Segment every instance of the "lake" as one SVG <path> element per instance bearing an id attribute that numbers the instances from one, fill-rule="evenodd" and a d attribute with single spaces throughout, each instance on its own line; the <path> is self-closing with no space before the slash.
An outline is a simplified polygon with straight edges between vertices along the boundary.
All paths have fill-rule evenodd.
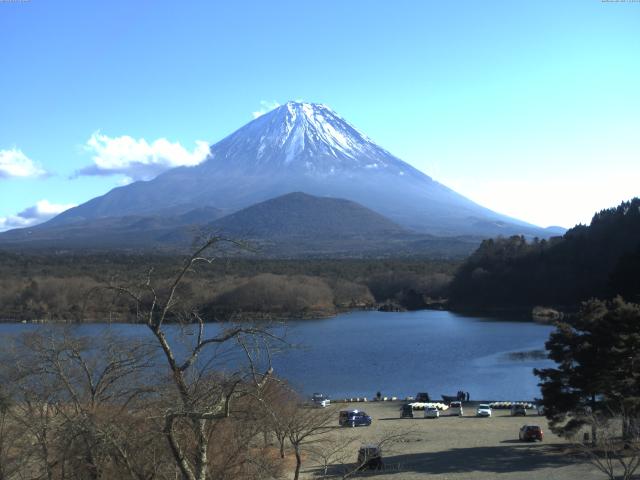
<path id="1" fill-rule="evenodd" d="M 529 322 L 462 315 L 444 311 L 423 310 L 414 312 L 353 312 L 326 319 L 289 321 L 286 325 L 286 339 L 292 346 L 273 358 L 274 371 L 305 393 L 322 392 L 334 398 L 358 396 L 373 397 L 378 390 L 385 396 L 403 397 L 424 391 L 438 399 L 442 394 L 455 395 L 458 390 L 469 391 L 471 399 L 529 400 L 540 396 L 537 377 L 532 374 L 532 368 L 554 365 L 548 359 L 514 359 L 510 353 L 544 349 L 544 343 L 554 327 Z M 82 335 L 96 334 L 104 327 L 127 336 L 149 336 L 145 326 L 127 324 L 88 324 L 71 327 Z M 19 332 L 51 327 L 37 324 L 0 324 L 0 336 L 5 339 Z M 212 323 L 206 328 L 214 330 L 220 326 Z M 169 326 L 176 335 L 179 327 Z"/>

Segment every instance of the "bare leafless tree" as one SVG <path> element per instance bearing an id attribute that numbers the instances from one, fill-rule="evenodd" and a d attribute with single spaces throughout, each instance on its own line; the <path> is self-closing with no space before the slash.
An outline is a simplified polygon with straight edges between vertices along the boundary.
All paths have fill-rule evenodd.
<path id="1" fill-rule="evenodd" d="M 311 460 L 319 469 L 319 477 L 325 479 L 334 478 L 338 475 L 342 475 L 357 469 L 360 465 L 352 466 L 354 457 L 357 451 L 360 442 L 359 438 L 330 433 L 324 438 L 308 449 Z"/>
<path id="2" fill-rule="evenodd" d="M 318 478 L 327 479 L 338 479 L 345 480 L 354 476 L 367 467 L 370 459 L 365 456 L 360 459 L 358 457 L 359 449 L 362 445 L 362 438 L 343 434 L 343 432 L 330 432 L 307 449 L 311 460 L 318 469 L 315 473 Z M 375 448 L 383 456 L 393 451 L 393 446 L 410 438 L 412 434 L 411 430 L 388 431 L 383 435 L 366 442 L 367 449 Z M 382 466 L 382 461 L 378 466 Z"/>
<path id="3" fill-rule="evenodd" d="M 303 404 L 299 404 L 293 409 L 286 425 L 286 430 L 288 439 L 294 451 L 296 463 L 293 480 L 298 480 L 303 460 L 303 452 L 309 450 L 316 444 L 321 441 L 326 433 L 335 427 L 335 413 L 329 409 L 314 408 Z"/>
<path id="4" fill-rule="evenodd" d="M 263 390 L 262 395 L 257 399 L 262 417 L 262 423 L 265 435 L 275 437 L 278 447 L 279 455 L 281 459 L 285 459 L 291 417 L 297 412 L 299 399 L 296 393 L 284 381 L 271 381 Z"/>
<path id="5" fill-rule="evenodd" d="M 141 441 L 134 411 L 144 405 L 148 396 L 154 392 L 154 388 L 143 381 L 145 372 L 152 364 L 152 350 L 144 343 L 121 340 L 105 332 L 97 338 L 84 338 L 57 329 L 44 333 L 29 333 L 19 339 L 20 344 L 9 367 L 4 369 L 3 377 L 12 387 L 15 404 L 12 410 L 13 420 L 31 440 L 21 446 L 21 454 L 30 456 L 30 476 L 36 478 L 104 478 L 106 472 L 118 471 L 120 476 L 139 480 L 153 478 L 141 465 L 142 456 L 138 454 L 152 443 Z"/>
<path id="6" fill-rule="evenodd" d="M 116 292 L 120 306 L 124 298 L 151 335 L 138 340 L 113 336 L 109 327 L 87 338 L 60 328 L 22 335 L 11 352 L 4 351 L 0 367 L 0 385 L 9 385 L 7 408 L 0 408 L 0 480 L 17 477 L 53 480 L 107 479 L 158 480 L 181 478 L 185 480 L 280 478 L 283 465 L 269 445 L 258 442 L 265 425 L 260 416 L 265 402 L 263 393 L 273 378 L 270 359 L 275 338 L 266 328 L 236 323 L 210 326 L 187 298 L 189 291 L 181 286 L 198 264 L 210 264 L 214 259 L 205 253 L 223 240 L 219 236 L 207 240 L 168 281 L 154 278 L 152 269 L 137 285 L 110 285 L 100 291 Z"/>
<path id="7" fill-rule="evenodd" d="M 15 408 L 6 392 L 0 389 L 0 480 L 9 480 L 13 478 L 16 472 L 20 471 L 28 459 L 22 450 L 21 445 L 25 440 L 25 434 L 13 420 L 12 409 Z"/>
<path id="8" fill-rule="evenodd" d="M 199 263 L 209 264 L 215 259 L 207 254 L 212 248 L 225 240 L 219 237 L 211 237 L 187 259 L 166 288 L 155 285 L 151 271 L 141 286 L 112 286 L 111 289 L 127 297 L 134 303 L 138 321 L 145 324 L 156 340 L 168 371 L 173 395 L 162 416 L 162 431 L 177 467 L 184 480 L 206 480 L 209 474 L 209 454 L 212 430 L 216 423 L 231 416 L 233 401 L 260 391 L 272 375 L 272 369 L 268 361 L 261 372 L 257 371 L 255 359 L 257 339 L 265 340 L 265 347 L 271 337 L 264 329 L 234 324 L 209 336 L 205 327 L 205 321 L 197 310 L 181 310 L 180 285 Z M 224 365 L 215 363 L 215 357 L 205 355 L 206 350 L 220 348 L 234 343 L 245 356 L 245 369 L 236 369 L 232 373 L 222 374 Z M 195 326 L 192 342 L 180 345 L 167 334 L 166 323 L 171 322 Z"/>
<path id="9" fill-rule="evenodd" d="M 620 479 L 625 480 L 632 480 L 640 467 L 640 431 L 636 417 L 633 422 L 629 420 L 632 416 L 625 408 L 624 402 L 620 402 L 615 406 L 611 406 L 603 412 L 590 413 L 584 416 L 585 422 L 590 429 L 592 437 L 595 431 L 595 436 L 591 439 L 583 432 L 579 432 L 574 438 L 574 444 L 593 466 L 601 472 L 610 480 Z"/>

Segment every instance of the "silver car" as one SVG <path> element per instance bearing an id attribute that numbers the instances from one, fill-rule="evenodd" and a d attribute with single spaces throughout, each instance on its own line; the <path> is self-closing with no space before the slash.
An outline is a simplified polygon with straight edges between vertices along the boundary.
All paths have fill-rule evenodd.
<path id="1" fill-rule="evenodd" d="M 424 411 L 424 418 L 439 418 L 440 414 L 439 415 L 439 410 L 435 407 L 426 407 Z"/>
<path id="2" fill-rule="evenodd" d="M 481 417 L 491 417 L 492 415 L 492 410 L 489 404 L 479 404 L 476 411 L 476 416 Z"/>

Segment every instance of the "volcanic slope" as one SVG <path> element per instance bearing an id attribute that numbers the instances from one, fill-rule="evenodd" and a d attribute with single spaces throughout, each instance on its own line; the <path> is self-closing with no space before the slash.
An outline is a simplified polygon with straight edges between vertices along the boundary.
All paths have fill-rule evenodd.
<path id="1" fill-rule="evenodd" d="M 209 157 L 198 166 L 174 168 L 147 182 L 138 182 L 118 188 L 59 215 L 40 228 L 81 222 L 99 218 L 137 215 L 150 216 L 169 210 L 177 214 L 204 207 L 212 207 L 231 213 L 263 201 L 293 192 L 303 192 L 314 196 L 339 198 L 354 201 L 383 215 L 403 227 L 419 232 L 442 236 L 460 235 L 489 236 L 518 234 L 547 237 L 549 232 L 530 224 L 496 213 L 473 202 L 436 181 L 386 151 L 326 106 L 317 104 L 289 102 L 254 120 L 211 147 Z"/>

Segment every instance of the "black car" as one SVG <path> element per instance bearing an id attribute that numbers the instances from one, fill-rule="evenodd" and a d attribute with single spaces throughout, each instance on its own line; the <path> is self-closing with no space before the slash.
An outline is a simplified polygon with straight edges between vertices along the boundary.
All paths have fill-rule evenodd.
<path id="1" fill-rule="evenodd" d="M 369 469 L 374 470 L 380 470 L 384 468 L 381 450 L 379 446 L 373 445 L 364 445 L 358 450 L 358 459 L 357 457 L 358 467 L 359 470 Z"/>
<path id="2" fill-rule="evenodd" d="M 413 406 L 410 404 L 403 404 L 401 408 L 400 418 L 414 418 L 413 410 Z"/>

